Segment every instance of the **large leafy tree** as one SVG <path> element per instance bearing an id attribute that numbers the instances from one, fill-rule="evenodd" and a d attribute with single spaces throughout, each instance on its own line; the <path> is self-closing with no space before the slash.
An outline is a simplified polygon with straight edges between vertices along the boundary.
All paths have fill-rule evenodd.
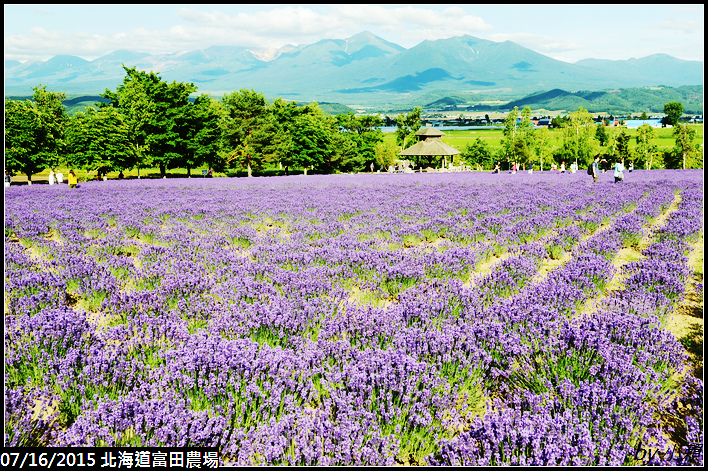
<path id="1" fill-rule="evenodd" d="M 378 127 L 382 124 L 381 119 L 376 116 L 357 116 L 351 112 L 336 116 L 336 120 L 339 130 L 335 139 L 338 144 L 333 147 L 337 150 L 338 157 L 335 168 L 347 172 L 354 171 L 358 172 L 364 170 L 372 163 L 376 163 L 376 146 L 383 141 L 383 133 Z"/>
<path id="2" fill-rule="evenodd" d="M 492 168 L 493 164 L 493 154 L 485 142 L 481 138 L 477 138 L 466 146 L 461 155 L 464 160 L 467 164 L 475 166 L 478 171 Z"/>
<path id="3" fill-rule="evenodd" d="M 335 119 L 326 115 L 319 107 L 316 102 L 302 107 L 302 111 L 295 121 L 294 125 L 290 130 L 293 139 L 294 147 L 293 159 L 295 165 L 304 168 L 306 172 L 309 167 L 321 172 L 331 173 L 334 169 L 336 152 L 332 145 L 334 135 L 339 131 Z"/>
<path id="4" fill-rule="evenodd" d="M 656 137 L 656 133 L 652 127 L 648 124 L 644 124 L 637 129 L 636 139 L 637 149 L 636 154 L 642 159 L 638 164 L 643 164 L 648 169 L 652 168 L 654 154 L 656 153 L 658 149 L 656 145 L 651 143 L 651 140 Z"/>
<path id="5" fill-rule="evenodd" d="M 416 143 L 415 134 L 421 127 L 421 121 L 420 121 L 422 109 L 421 107 L 415 107 L 411 113 L 398 115 L 395 120 L 397 126 L 396 137 L 396 144 L 402 147 L 403 151 Z"/>
<path id="6" fill-rule="evenodd" d="M 285 168 L 286 176 L 292 166 L 300 166 L 295 154 L 295 143 L 291 132 L 295 128 L 297 118 L 302 111 L 295 102 L 284 100 L 278 97 L 268 108 L 268 112 L 260 126 L 254 129 L 251 136 L 252 151 L 257 155 L 261 155 L 260 162 L 273 163 Z"/>
<path id="7" fill-rule="evenodd" d="M 53 167 L 59 164 L 62 160 L 61 155 L 64 149 L 64 134 L 69 118 L 63 102 L 66 98 L 65 93 L 46 90 L 46 86 L 41 85 L 34 88 L 33 99 L 37 108 L 40 112 L 40 116 L 47 131 L 47 140 L 43 151 L 47 153 L 47 162 Z"/>
<path id="8" fill-rule="evenodd" d="M 154 91 L 153 99 L 156 105 L 157 112 L 150 123 L 149 128 L 148 142 L 153 161 L 160 169 L 161 176 L 165 177 L 167 168 L 174 168 L 180 165 L 183 157 L 189 147 L 188 138 L 181 135 L 180 131 L 185 125 L 189 125 L 189 95 L 197 89 L 192 83 L 185 84 L 177 82 L 167 83 L 160 81 L 153 87 Z"/>
<path id="9" fill-rule="evenodd" d="M 517 131 L 517 143 L 515 143 L 515 147 L 517 150 L 517 154 L 519 157 L 517 161 L 526 164 L 531 160 L 533 155 L 532 151 L 534 146 L 534 142 L 536 135 L 533 131 L 533 124 L 531 120 L 532 109 L 527 105 L 521 112 L 521 119 Z"/>
<path id="10" fill-rule="evenodd" d="M 601 147 L 607 145 L 611 138 L 607 131 L 606 127 L 603 122 L 596 126 L 595 137 L 598 141 Z"/>
<path id="11" fill-rule="evenodd" d="M 187 169 L 188 176 L 191 176 L 191 169 L 204 165 L 223 171 L 225 167 L 225 160 L 220 157 L 222 124 L 226 114 L 224 106 L 216 100 L 205 93 L 196 98 L 194 102 L 187 105 L 181 117 L 175 121 L 175 129 L 179 137 L 176 142 L 180 156 L 177 160 L 176 164 Z"/>
<path id="12" fill-rule="evenodd" d="M 138 169 L 138 178 L 140 178 L 140 169 L 152 164 L 149 156 L 148 133 L 148 126 L 156 112 L 156 105 L 149 95 L 148 84 L 140 77 L 135 69 L 130 69 L 124 66 L 126 73 L 123 84 L 118 87 L 116 93 L 107 89 L 101 96 L 110 100 L 109 104 L 98 103 L 98 107 L 114 107 L 123 115 L 125 124 L 128 129 L 128 134 L 133 156 L 133 163 Z"/>
<path id="13" fill-rule="evenodd" d="M 675 145 L 673 150 L 666 162 L 668 167 L 673 168 L 680 168 L 684 169 L 695 166 L 693 160 L 695 149 L 693 143 L 696 133 L 694 128 L 687 124 L 678 124 L 674 129 L 673 133 L 675 138 Z"/>
<path id="14" fill-rule="evenodd" d="M 157 73 L 138 71 L 136 67 L 130 68 L 123 66 L 126 73 L 123 84 L 118 87 L 116 92 L 107 91 L 101 96 L 110 100 L 109 106 L 116 107 L 129 115 L 129 122 L 134 131 L 134 147 L 138 154 L 138 166 L 155 165 L 160 168 L 160 173 L 164 177 L 168 168 L 173 168 L 180 164 L 184 152 L 188 145 L 180 134 L 180 130 L 188 119 L 189 95 L 197 90 L 194 84 L 177 82 L 165 83 Z"/>
<path id="15" fill-rule="evenodd" d="M 381 142 L 376 145 L 375 152 L 375 167 L 386 169 L 396 161 L 398 157 L 398 149 L 396 145 L 392 142 Z"/>
<path id="16" fill-rule="evenodd" d="M 538 159 L 540 171 L 544 169 L 544 160 L 550 160 L 551 149 L 547 145 L 550 138 L 548 127 L 541 127 L 538 129 L 534 130 L 534 137 L 532 149 L 536 158 Z"/>
<path id="17" fill-rule="evenodd" d="M 269 108 L 270 112 L 263 125 L 253 132 L 252 144 L 254 151 L 261 154 L 265 162 L 276 162 L 285 167 L 286 175 L 291 167 L 302 168 L 306 171 L 311 168 L 324 172 L 330 172 L 335 168 L 337 161 L 337 149 L 333 146 L 337 139 L 338 129 L 336 120 L 322 112 L 317 103 L 313 103 L 299 108 L 296 103 L 277 98 Z"/>
<path id="18" fill-rule="evenodd" d="M 632 156 L 631 151 L 629 147 L 630 136 L 623 130 L 622 130 L 616 140 L 615 153 L 615 157 L 619 159 L 624 162 L 628 160 L 631 160 Z"/>
<path id="19" fill-rule="evenodd" d="M 5 161 L 6 169 L 13 173 L 25 173 L 30 183 L 32 174 L 37 173 L 49 166 L 47 155 L 43 150 L 43 144 L 47 138 L 47 132 L 43 125 L 39 112 L 30 100 L 22 101 L 17 101 L 5 99 Z"/>
<path id="20" fill-rule="evenodd" d="M 519 113 L 518 112 L 518 107 L 516 107 L 508 113 L 504 121 L 504 126 L 502 144 L 503 153 L 507 161 L 512 162 L 516 161 L 517 157 L 515 154 L 515 145 L 517 138 Z"/>
<path id="21" fill-rule="evenodd" d="M 679 102 L 672 101 L 665 104 L 664 107 L 664 113 L 666 116 L 662 119 L 663 124 L 674 126 L 678 123 L 683 113 L 684 109 L 683 105 Z"/>
<path id="22" fill-rule="evenodd" d="M 531 109 L 527 106 L 519 114 L 518 107 L 515 107 L 507 116 L 504 122 L 502 145 L 506 159 L 510 162 L 528 163 L 532 155 L 531 150 L 534 145 L 534 140 L 533 125 L 531 119 Z"/>
<path id="23" fill-rule="evenodd" d="M 33 100 L 15 101 L 9 99 L 5 100 L 5 158 L 6 168 L 12 172 L 20 172 L 26 175 L 30 184 L 32 175 L 60 163 L 64 145 L 64 134 L 68 117 L 62 102 L 65 98 L 65 94 L 46 90 L 46 86 L 39 86 L 34 88 Z"/>
<path id="24" fill-rule="evenodd" d="M 590 163 L 595 152 L 591 142 L 591 137 L 595 134 L 596 130 L 592 125 L 593 120 L 591 115 L 586 109 L 579 107 L 578 111 L 569 113 L 569 121 L 564 124 L 563 131 L 564 140 L 561 150 L 562 155 L 569 161 L 575 161 L 580 167 Z"/>
<path id="25" fill-rule="evenodd" d="M 71 119 L 66 133 L 67 147 L 67 162 L 70 167 L 76 167 L 95 172 L 100 176 L 114 170 L 120 170 L 131 168 L 135 163 L 130 137 L 130 128 L 122 114 L 113 108 L 103 108 L 99 110 L 89 107 L 86 112 L 78 112 Z"/>
<path id="26" fill-rule="evenodd" d="M 254 132 L 265 125 L 270 112 L 264 95 L 253 90 L 242 89 L 223 97 L 222 101 L 226 107 L 227 115 L 223 123 L 222 131 L 225 156 L 227 163 L 235 163 L 248 170 L 248 175 L 251 176 L 253 168 L 259 169 L 263 166 L 264 162 L 262 153 L 258 151 L 258 146 L 255 142 L 259 136 L 254 136 Z"/>

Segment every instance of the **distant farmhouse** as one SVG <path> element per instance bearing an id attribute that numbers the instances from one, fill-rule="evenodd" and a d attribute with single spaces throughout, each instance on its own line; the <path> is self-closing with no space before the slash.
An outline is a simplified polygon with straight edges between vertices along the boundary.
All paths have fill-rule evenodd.
<path id="1" fill-rule="evenodd" d="M 643 125 L 647 124 L 653 128 L 661 128 L 662 124 L 660 119 L 649 119 L 645 120 L 627 120 L 626 123 L 627 128 L 630 129 L 638 128 Z"/>

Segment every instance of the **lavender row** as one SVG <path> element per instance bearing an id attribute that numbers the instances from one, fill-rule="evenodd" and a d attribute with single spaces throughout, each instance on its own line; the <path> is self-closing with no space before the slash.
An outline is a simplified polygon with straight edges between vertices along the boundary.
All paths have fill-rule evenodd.
<path id="1" fill-rule="evenodd" d="M 632 458 L 637 441 L 648 438 L 656 410 L 652 405 L 666 397 L 665 387 L 671 374 L 680 368 L 685 354 L 673 337 L 661 329 L 658 322 L 637 315 L 650 315 L 652 303 L 643 298 L 646 290 L 639 290 L 639 280 L 632 280 L 627 289 L 613 297 L 600 312 L 563 325 L 555 341 L 537 342 L 544 347 L 515 360 L 520 366 L 507 375 L 515 388 L 506 403 L 497 400 L 492 413 L 476 420 L 471 429 L 452 440 L 442 442 L 440 452 L 430 460 L 440 464 L 622 464 Z M 694 401 L 693 416 L 686 421 L 696 430 L 695 412 L 702 409 L 702 404 Z M 678 263 L 671 275 L 681 278 L 685 270 Z M 671 228 L 682 213 L 674 213 L 665 228 Z"/>

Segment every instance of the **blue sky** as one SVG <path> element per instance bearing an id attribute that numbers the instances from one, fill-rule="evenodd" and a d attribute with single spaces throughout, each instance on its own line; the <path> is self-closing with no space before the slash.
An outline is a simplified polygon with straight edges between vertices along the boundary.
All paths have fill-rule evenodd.
<path id="1" fill-rule="evenodd" d="M 323 39 L 343 39 L 362 31 L 368 31 L 408 49 L 426 39 L 435 40 L 467 34 L 492 41 L 509 40 L 556 59 L 571 62 L 586 58 L 621 60 L 663 53 L 687 60 L 703 60 L 704 5 L 375 5 L 249 5 L 4 5 L 5 26 L 4 51 L 6 60 L 46 60 L 58 54 L 71 54 L 90 60 L 119 49 L 156 54 L 200 49 L 215 45 L 230 45 L 277 48 L 289 44 L 310 44 Z"/>

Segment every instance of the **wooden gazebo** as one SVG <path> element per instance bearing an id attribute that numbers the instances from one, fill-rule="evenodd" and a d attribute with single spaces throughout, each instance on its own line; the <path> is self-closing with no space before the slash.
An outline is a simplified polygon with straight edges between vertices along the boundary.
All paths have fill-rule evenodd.
<path id="1" fill-rule="evenodd" d="M 441 131 L 431 127 L 426 127 L 416 132 L 416 136 L 418 136 L 419 142 L 412 146 L 402 151 L 399 155 L 403 157 L 414 157 L 418 165 L 421 166 L 421 158 L 424 158 L 430 165 L 435 157 L 443 157 L 445 165 L 447 164 L 447 157 L 462 153 L 450 145 L 442 143 L 441 136 L 446 135 Z"/>

